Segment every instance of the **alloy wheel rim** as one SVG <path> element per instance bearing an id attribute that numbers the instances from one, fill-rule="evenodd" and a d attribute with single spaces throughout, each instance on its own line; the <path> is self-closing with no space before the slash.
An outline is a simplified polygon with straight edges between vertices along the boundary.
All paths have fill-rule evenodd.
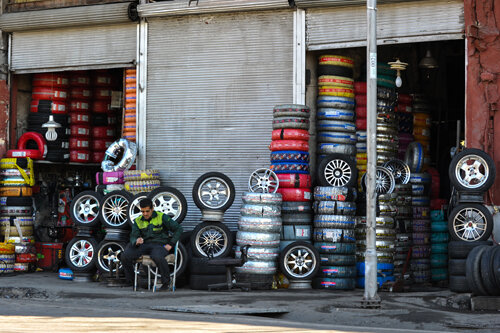
<path id="1" fill-rule="evenodd" d="M 75 242 L 70 249 L 70 253 L 69 257 L 72 264 L 77 267 L 81 268 L 85 267 L 90 264 L 94 256 L 94 247 L 89 241 L 85 240 L 80 240 Z"/>
<path id="2" fill-rule="evenodd" d="M 273 171 L 269 169 L 258 169 L 253 172 L 250 177 L 249 182 L 249 189 L 251 192 L 264 193 L 274 193 L 278 190 L 279 184 L 279 179 Z"/>
<path id="3" fill-rule="evenodd" d="M 222 207 L 228 202 L 230 198 L 231 192 L 230 188 L 227 182 L 222 179 L 218 177 L 210 177 L 202 182 L 198 189 L 198 197 L 202 203 L 206 206 L 211 209 L 217 209 Z"/>
<path id="4" fill-rule="evenodd" d="M 486 161 L 481 157 L 477 155 L 468 155 L 460 159 L 456 165 L 455 170 L 455 176 L 459 182 L 461 184 L 465 187 L 470 189 L 474 189 L 480 187 L 485 183 L 488 178 L 490 173 L 488 165 Z"/>
<path id="5" fill-rule="evenodd" d="M 285 264 L 285 268 L 290 275 L 296 278 L 304 278 L 309 276 L 314 270 L 317 264 L 315 257 L 310 250 L 304 247 L 299 246 L 291 248 L 284 256 Z"/>
<path id="6" fill-rule="evenodd" d="M 464 208 L 457 213 L 453 221 L 453 229 L 456 235 L 461 239 L 465 241 L 474 241 L 480 239 L 486 231 L 487 227 L 487 220 L 485 215 L 480 211 L 474 208 Z"/>
<path id="7" fill-rule="evenodd" d="M 349 164 L 345 161 L 341 159 L 335 159 L 326 164 L 324 171 L 324 175 L 327 182 L 332 186 L 340 187 L 341 186 L 346 186 L 352 178 L 352 169 Z"/>
<path id="8" fill-rule="evenodd" d="M 79 198 L 75 203 L 73 211 L 74 215 L 80 223 L 90 223 L 94 221 L 98 217 L 100 205 L 98 199 L 91 195 L 86 195 Z"/>
<path id="9" fill-rule="evenodd" d="M 226 249 L 228 245 L 228 240 L 224 230 L 216 226 L 208 226 L 203 228 L 197 233 L 196 240 L 196 247 L 199 253 L 206 254 L 211 251 L 214 258 L 215 257 L 220 256 Z"/>

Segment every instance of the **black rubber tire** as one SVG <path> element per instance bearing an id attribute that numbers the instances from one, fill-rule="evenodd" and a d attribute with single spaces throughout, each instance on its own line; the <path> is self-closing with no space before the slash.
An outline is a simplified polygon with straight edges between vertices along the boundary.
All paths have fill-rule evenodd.
<path id="1" fill-rule="evenodd" d="M 217 233 L 223 237 L 222 244 L 218 243 L 220 249 L 216 250 L 216 251 L 213 255 L 214 258 L 222 258 L 227 256 L 231 250 L 234 242 L 233 234 L 230 231 L 228 227 L 224 224 L 220 222 L 202 222 L 197 225 L 192 232 L 190 239 L 190 243 L 192 251 L 194 257 L 204 258 L 208 256 L 202 249 L 202 244 L 199 243 L 201 237 L 203 236 L 204 232 L 208 231 L 211 229 L 215 229 Z"/>
<path id="2" fill-rule="evenodd" d="M 356 256 L 354 255 L 331 254 L 320 254 L 320 264 L 323 266 L 352 266 L 356 264 Z"/>
<path id="3" fill-rule="evenodd" d="M 481 272 L 480 273 L 482 280 L 483 285 L 486 291 L 488 296 L 496 296 L 500 295 L 500 288 L 496 285 L 495 273 L 492 266 L 493 262 L 493 255 L 496 251 L 496 247 L 491 246 L 483 253 L 481 257 L 480 268 Z"/>
<path id="4" fill-rule="evenodd" d="M 449 259 L 448 264 L 448 271 L 450 275 L 461 275 L 465 276 L 466 272 L 466 259 Z"/>
<path id="5" fill-rule="evenodd" d="M 493 185 L 495 178 L 496 173 L 495 164 L 492 158 L 485 152 L 479 149 L 469 148 L 465 149 L 454 156 L 449 166 L 449 176 L 451 184 L 458 190 L 462 191 L 485 192 Z M 483 159 L 486 163 L 489 170 L 489 175 L 487 179 L 480 186 L 474 187 L 468 187 L 461 183 L 455 174 L 455 170 L 459 161 L 469 155 L 476 155 Z"/>
<path id="6" fill-rule="evenodd" d="M 288 245 L 281 251 L 279 259 L 279 266 L 280 270 L 288 279 L 295 280 L 309 280 L 315 277 L 320 268 L 320 263 L 319 261 L 320 255 L 316 248 L 311 244 L 307 242 L 303 241 L 294 241 Z M 306 258 L 310 258 L 303 261 L 311 260 L 312 265 L 308 271 L 303 275 L 294 273 L 293 269 L 291 270 L 287 263 L 290 257 L 286 255 L 291 255 L 291 253 L 296 253 L 291 257 L 297 260 L 299 257 L 297 252 L 294 251 L 300 251 L 301 254 L 306 253 Z M 302 261 L 299 259 L 299 265 Z M 302 272 L 302 268 L 300 268 L 300 272 Z M 295 261 L 294 265 L 298 263 Z"/>
<path id="7" fill-rule="evenodd" d="M 484 205 L 476 204 L 460 204 L 453 209 L 448 217 L 448 227 L 451 239 L 456 240 L 463 240 L 456 233 L 454 229 L 454 221 L 457 216 L 463 209 L 470 208 L 480 211 L 484 216 L 484 220 L 483 220 L 486 224 L 486 228 L 482 235 L 478 238 L 477 238 L 472 241 L 482 241 L 486 240 L 491 236 L 493 229 L 493 217 L 491 213 Z"/>
<path id="8" fill-rule="evenodd" d="M 282 214 L 307 213 L 311 213 L 312 211 L 311 203 L 305 202 L 283 202 L 281 212 L 282 210 Z"/>
<path id="9" fill-rule="evenodd" d="M 349 67 L 344 66 L 330 65 L 318 65 L 318 76 L 327 75 L 339 76 L 344 77 L 352 78 L 353 76 L 353 69 Z"/>
<path id="10" fill-rule="evenodd" d="M 33 204 L 33 198 L 31 197 L 24 197 L 20 196 L 22 197 L 6 197 L 5 206 L 32 206 Z"/>
<path id="11" fill-rule="evenodd" d="M 466 259 L 470 251 L 477 246 L 485 245 L 489 246 L 493 244 L 491 241 L 478 241 L 474 242 L 456 241 L 450 241 L 448 244 L 448 253 L 450 259 Z"/>
<path id="12" fill-rule="evenodd" d="M 342 290 L 351 290 L 355 289 L 356 282 L 356 278 L 315 278 L 312 282 L 312 287 L 315 289 L 321 289 Z"/>
<path id="13" fill-rule="evenodd" d="M 211 259 L 205 258 L 201 258 L 192 256 L 190 260 L 189 271 L 191 275 L 224 275 L 225 277 L 226 271 L 226 267 L 222 265 L 208 265 Z"/>
<path id="14" fill-rule="evenodd" d="M 128 222 L 128 206 L 130 202 L 132 197 L 130 193 L 124 190 L 119 190 L 110 192 L 103 197 L 101 203 L 99 211 L 99 218 L 105 228 L 120 229 L 125 229 L 130 228 L 130 224 Z M 104 210 L 105 211 L 108 204 L 111 200 L 117 200 L 113 198 L 122 198 L 126 201 L 123 203 L 119 203 L 122 210 L 118 219 L 115 224 L 111 221 L 105 214 Z M 117 207 L 116 202 L 114 207 Z"/>
<path id="15" fill-rule="evenodd" d="M 252 290 L 271 290 L 274 279 L 274 275 L 266 274 L 254 274 L 240 273 L 236 273 L 236 281 L 244 283 L 250 283 Z"/>
<path id="16" fill-rule="evenodd" d="M 321 254 L 355 254 L 356 250 L 356 244 L 350 243 L 343 243 L 321 242 L 314 242 L 314 246 L 318 251 Z"/>
<path id="17" fill-rule="evenodd" d="M 495 250 L 492 257 L 492 267 L 494 274 L 496 282 L 498 288 L 500 288 L 500 247 L 496 246 L 498 247 L 495 247 Z"/>
<path id="18" fill-rule="evenodd" d="M 89 237 L 74 237 L 68 244 L 66 248 L 65 255 L 65 261 L 67 266 L 74 272 L 89 272 L 95 267 L 97 260 L 98 244 L 95 238 Z M 83 239 L 87 243 L 93 247 L 92 256 L 89 262 L 81 266 L 77 266 L 72 263 L 70 259 L 72 251 L 72 248 L 74 245 L 76 250 L 76 246 L 75 244 Z"/>
<path id="19" fill-rule="evenodd" d="M 229 177 L 222 173 L 218 172 L 208 172 L 199 177 L 196 181 L 193 187 L 192 193 L 192 197 L 197 207 L 201 210 L 207 210 L 226 211 L 232 204 L 234 200 L 235 196 L 235 189 L 234 185 L 232 181 Z M 203 201 L 200 196 L 201 187 L 205 181 L 211 178 L 216 179 L 220 182 L 225 184 L 230 193 L 227 197 L 227 199 L 222 206 L 213 207 L 206 204 Z"/>
<path id="20" fill-rule="evenodd" d="M 184 219 L 187 213 L 188 208 L 187 205 L 187 201 L 184 195 L 180 191 L 175 188 L 171 187 L 162 186 L 150 192 L 148 196 L 153 202 L 153 205 L 155 209 L 167 214 L 172 217 L 173 220 L 180 224 Z M 159 199 L 163 196 L 160 196 L 161 193 L 177 198 L 176 203 L 179 206 L 173 207 L 169 205 L 165 206 L 164 200 Z M 172 207 L 175 210 L 172 211 Z"/>
<path id="21" fill-rule="evenodd" d="M 104 276 L 109 276 L 110 268 L 103 256 L 108 253 L 108 249 L 111 245 L 115 251 L 121 249 L 120 255 L 118 253 L 118 259 L 123 252 L 128 242 L 113 241 L 109 240 L 103 240 L 98 244 L 97 248 L 97 252 L 96 256 L 97 256 L 96 266 Z M 120 261 L 118 268 L 121 272 L 122 266 Z M 113 276 L 116 276 L 116 267 L 113 271 Z"/>
<path id="22" fill-rule="evenodd" d="M 100 222 L 99 216 L 100 212 L 100 206 L 102 202 L 103 197 L 101 193 L 96 192 L 92 191 L 83 191 L 74 197 L 71 202 L 70 207 L 70 216 L 73 222 L 76 226 L 93 227 L 97 226 Z M 87 197 L 91 200 L 94 200 L 99 203 L 99 205 L 95 214 L 95 218 L 91 222 L 87 223 L 84 222 L 83 219 L 75 215 L 75 209 L 78 208 L 74 206 L 81 200 L 85 200 L 84 196 Z M 83 201 L 82 204 L 86 204 Z"/>
<path id="23" fill-rule="evenodd" d="M 487 246 L 478 246 L 471 250 L 467 258 L 466 265 L 466 277 L 467 283 L 470 287 L 473 293 L 480 296 L 486 296 L 487 292 L 482 281 L 480 265 L 482 255 L 491 247 Z"/>
<path id="24" fill-rule="evenodd" d="M 459 275 L 449 275 L 449 289 L 454 292 L 461 293 L 467 293 L 471 292 L 471 290 L 467 283 L 466 278 L 465 276 Z"/>
<path id="25" fill-rule="evenodd" d="M 285 225 L 296 225 L 311 224 L 311 223 L 313 219 L 313 214 L 309 212 L 305 213 L 302 213 L 282 214 L 281 219 L 282 217 L 282 224 Z"/>
<path id="26" fill-rule="evenodd" d="M 357 181 L 357 173 L 356 162 L 349 155 L 341 154 L 330 154 L 319 163 L 318 170 L 318 180 L 321 186 L 346 186 L 348 187 L 355 186 Z M 332 181 L 327 179 L 327 175 L 324 173 L 327 173 L 329 169 L 335 168 L 335 163 L 342 163 L 344 167 L 345 176 L 346 178 L 342 184 L 337 184 Z M 333 172 L 335 173 L 337 171 L 342 172 L 336 168 Z"/>
<path id="27" fill-rule="evenodd" d="M 225 283 L 226 281 L 226 276 L 225 274 L 213 275 L 205 275 L 191 274 L 189 278 L 189 285 L 190 289 L 195 290 L 208 290 L 208 285 L 220 283 Z"/>

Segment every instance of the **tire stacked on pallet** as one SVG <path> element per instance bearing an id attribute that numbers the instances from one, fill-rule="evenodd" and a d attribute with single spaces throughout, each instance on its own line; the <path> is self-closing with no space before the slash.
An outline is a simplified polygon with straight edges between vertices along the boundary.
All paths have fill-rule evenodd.
<path id="1" fill-rule="evenodd" d="M 335 55 L 321 55 L 319 59 L 318 71 L 319 75 L 318 81 L 319 91 L 319 95 L 317 101 L 317 152 L 319 156 L 319 160 L 328 154 L 336 153 L 350 155 L 353 159 L 356 153 L 355 116 L 355 104 L 353 78 L 353 72 L 354 62 L 351 58 Z"/>
<path id="2" fill-rule="evenodd" d="M 75 71 L 70 74 L 70 84 L 71 84 L 69 101 L 70 109 L 70 117 L 71 121 L 70 126 L 70 162 L 81 163 L 89 163 L 91 160 L 91 150 L 92 139 L 91 135 L 92 123 L 91 109 L 92 105 L 92 90 L 90 74 L 86 71 Z"/>
<path id="3" fill-rule="evenodd" d="M 252 289 L 271 289 L 273 281 L 273 275 L 277 272 L 282 221 L 281 219 L 282 197 L 281 193 L 264 193 L 244 192 L 242 198 L 243 204 L 240 209 L 241 214 L 238 224 L 238 231 L 236 237 L 236 244 L 240 247 L 250 245 L 247 256 L 248 259 L 243 266 L 235 268 L 237 275 L 237 281 L 242 282 L 250 282 Z"/>
<path id="4" fill-rule="evenodd" d="M 136 96 L 137 86 L 136 69 L 130 68 L 125 70 L 125 109 L 122 128 L 122 136 L 128 140 L 135 142 L 136 140 Z"/>
<path id="5" fill-rule="evenodd" d="M 413 115 L 413 136 L 415 142 L 419 142 L 422 146 L 424 150 L 424 168 L 429 166 L 431 158 L 430 159 L 431 131 L 431 115 L 434 109 L 430 100 L 426 96 L 418 94 L 414 94 L 413 97 L 413 103 L 412 107 Z"/>
<path id="6" fill-rule="evenodd" d="M 412 96 L 407 94 L 402 94 L 398 93 L 398 103 L 396 109 L 399 128 L 399 141 L 398 158 L 402 160 L 404 159 L 405 153 L 408 146 L 413 140 L 413 125 L 412 102 Z"/>
<path id="7" fill-rule="evenodd" d="M 438 282 L 442 284 L 448 281 L 448 245 L 449 237 L 447 221 L 444 210 L 430 210 L 431 224 L 431 279 L 433 283 Z"/>
<path id="8" fill-rule="evenodd" d="M 0 275 L 12 273 L 14 272 L 15 252 L 15 245 L 10 243 L 4 242 L 0 242 Z"/>
<path id="9" fill-rule="evenodd" d="M 131 193 L 132 195 L 136 195 L 145 192 L 150 192 L 160 187 L 160 177 L 159 170 L 155 169 L 147 169 L 145 170 L 127 170 L 123 172 L 124 189 Z"/>
<path id="10" fill-rule="evenodd" d="M 40 133 L 47 138 L 47 151 L 45 157 L 46 160 L 56 162 L 63 162 L 69 160 L 69 134 L 70 130 L 68 114 L 69 110 L 69 80 L 66 75 L 59 73 L 34 74 L 32 84 L 32 98 L 28 120 L 28 125 L 27 130 Z M 46 137 L 47 129 L 41 126 L 48 122 L 52 114 L 54 121 L 60 124 L 60 128 L 55 129 L 57 136 L 55 140 L 51 141 Z M 26 148 L 34 150 L 35 146 L 31 141 Z"/>

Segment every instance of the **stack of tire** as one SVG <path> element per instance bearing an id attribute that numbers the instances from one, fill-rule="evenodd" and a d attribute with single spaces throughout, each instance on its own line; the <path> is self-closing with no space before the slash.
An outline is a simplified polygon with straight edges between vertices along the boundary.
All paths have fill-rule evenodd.
<path id="1" fill-rule="evenodd" d="M 384 63 L 378 63 L 377 68 L 377 164 L 379 165 L 393 159 L 397 158 L 399 146 L 399 136 L 398 138 L 399 126 L 396 116 L 395 108 L 397 101 L 397 95 L 395 91 L 395 82 L 396 74 L 394 70 L 390 69 L 390 66 Z"/>
<path id="2" fill-rule="evenodd" d="M 412 102 L 412 95 L 398 93 L 398 102 L 396 110 L 397 114 L 396 114 L 398 122 L 399 128 L 399 140 L 398 159 L 404 159 L 405 153 L 408 146 L 413 140 L 413 125 Z"/>
<path id="3" fill-rule="evenodd" d="M 123 182 L 125 190 L 126 190 L 134 195 L 138 194 L 142 192 L 150 192 L 160 187 L 160 177 L 159 170 L 153 169 L 148 169 L 144 170 L 127 170 L 123 172 Z"/>
<path id="4" fill-rule="evenodd" d="M 14 244 L 15 248 L 15 261 L 11 257 L 5 258 L 8 262 L 7 271 L 11 268 L 10 264 L 13 264 L 12 269 L 17 272 L 24 272 L 33 269 L 36 261 L 36 252 L 34 248 L 34 236 L 33 226 L 34 222 L 33 209 L 32 190 L 30 186 L 34 185 L 33 162 L 30 158 L 5 158 L 0 160 L 0 234 L 6 243 Z"/>
<path id="5" fill-rule="evenodd" d="M 91 146 L 92 142 L 91 135 L 92 124 L 91 109 L 92 92 L 91 87 L 91 79 L 89 73 L 85 71 L 75 71 L 70 74 L 70 84 L 71 84 L 69 101 L 70 107 L 70 130 L 71 132 L 69 140 L 70 156 L 70 162 L 81 163 L 87 163 L 91 162 Z"/>
<path id="6" fill-rule="evenodd" d="M 448 229 L 451 239 L 448 250 L 449 262 L 449 289 L 456 292 L 472 292 L 478 295 L 485 295 L 486 288 L 492 289 L 492 283 L 487 281 L 489 273 L 487 265 L 488 259 L 495 258 L 498 264 L 498 255 L 494 256 L 494 253 L 484 254 L 490 249 L 475 249 L 481 245 L 491 245 L 489 239 L 493 230 L 493 217 L 491 212 L 484 204 L 484 195 L 494 183 L 496 172 L 494 161 L 486 152 L 473 148 L 468 148 L 461 151 L 454 156 L 449 167 L 449 174 L 450 182 L 453 186 L 450 211 L 448 215 Z M 484 258 L 484 269 L 482 266 Z"/>
<path id="7" fill-rule="evenodd" d="M 248 260 L 240 267 L 235 268 L 237 275 L 237 281 L 250 283 L 252 289 L 271 289 L 273 282 L 273 276 L 277 272 L 281 230 L 281 217 L 282 195 L 278 193 L 264 193 L 244 192 L 242 196 L 241 216 L 238 223 L 238 231 L 236 237 L 236 243 L 240 248 L 250 244 L 247 255 Z"/>
<path id="8" fill-rule="evenodd" d="M 0 275 L 12 273 L 14 272 L 15 254 L 15 245 L 5 242 L 0 242 Z"/>
<path id="9" fill-rule="evenodd" d="M 431 224 L 431 281 L 434 283 L 444 283 L 448 281 L 448 247 L 449 237 L 447 221 L 444 210 L 430 210 Z"/>
<path id="10" fill-rule="evenodd" d="M 413 97 L 412 112 L 413 110 L 413 136 L 415 142 L 419 142 L 422 146 L 424 150 L 424 165 L 425 167 L 429 166 L 431 158 L 430 157 L 431 124 L 431 113 L 433 109 L 431 102 L 423 95 L 415 94 Z"/>
<path id="11" fill-rule="evenodd" d="M 357 150 L 356 157 L 356 167 L 358 171 L 358 180 L 357 184 L 358 190 L 362 190 L 361 180 L 363 176 L 367 171 L 367 159 L 368 161 L 367 152 L 367 132 L 363 130 L 358 130 L 356 133 L 357 137 L 356 150 Z"/>
<path id="12" fill-rule="evenodd" d="M 191 233 L 190 242 L 191 255 L 189 284 L 191 289 L 198 290 L 207 290 L 210 284 L 225 283 L 227 279 L 225 266 L 219 266 L 209 265 L 208 255 L 214 258 L 225 258 L 232 253 L 234 238 L 232 233 L 224 223 L 224 212 L 231 207 L 235 197 L 235 190 L 234 185 L 230 178 L 221 172 L 207 172 L 199 177 L 195 182 L 192 192 L 193 200 L 202 213 L 201 221 Z M 238 223 L 241 227 L 245 226 L 247 231 L 261 232 L 280 229 L 276 225 L 280 222 L 272 218 L 246 216 L 242 215 Z M 273 225 L 271 229 L 265 227 L 266 223 Z M 241 253 L 236 249 L 236 256 L 240 257 Z M 275 252 L 275 257 L 279 254 Z"/>
<path id="13" fill-rule="evenodd" d="M 323 55 L 319 57 L 318 74 L 319 72 L 318 83 L 319 90 L 317 101 L 318 110 L 317 111 L 317 152 L 319 156 L 319 161 L 328 154 L 337 153 L 349 155 L 354 159 L 356 152 L 356 126 L 354 122 L 355 117 L 354 106 L 355 108 L 353 73 L 354 63 L 353 59 L 344 56 L 334 55 Z"/>
<path id="14" fill-rule="evenodd" d="M 41 126 L 48 122 L 52 114 L 54 121 L 60 124 L 60 128 L 55 129 L 57 136 L 55 140 L 51 141 L 47 140 L 47 152 L 45 156 L 45 160 L 55 162 L 64 162 L 69 160 L 69 132 L 70 132 L 68 115 L 69 107 L 68 103 L 69 91 L 69 81 L 67 75 L 60 73 L 44 73 L 42 74 L 34 74 L 32 84 L 32 98 L 28 120 L 28 126 L 26 130 L 41 133 L 45 138 L 48 129 Z M 28 143 L 27 149 L 36 149 L 35 143 Z"/>
<path id="15" fill-rule="evenodd" d="M 126 81 L 125 90 L 125 111 L 123 121 L 122 132 L 122 136 L 128 140 L 135 142 L 136 140 L 136 90 L 137 84 L 136 73 L 136 69 L 130 68 L 125 70 L 125 83 Z"/>
<path id="16" fill-rule="evenodd" d="M 395 192 L 397 195 L 396 207 L 397 205 L 397 214 L 395 218 L 396 237 L 394 259 L 394 275 L 396 279 L 403 281 L 406 285 L 412 283 L 410 274 L 409 273 L 409 256 L 412 244 L 412 218 L 413 214 L 412 205 L 412 185 L 408 182 L 405 184 L 395 184 Z"/>

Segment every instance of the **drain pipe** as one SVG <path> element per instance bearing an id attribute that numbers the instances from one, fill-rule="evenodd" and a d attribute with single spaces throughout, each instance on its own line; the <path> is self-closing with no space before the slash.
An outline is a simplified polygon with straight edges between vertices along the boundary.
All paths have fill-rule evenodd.
<path id="1" fill-rule="evenodd" d="M 377 15 L 376 0 L 367 0 L 367 153 L 368 159 L 367 163 L 366 186 L 366 212 L 367 216 L 366 225 L 365 276 L 365 284 L 364 295 L 361 306 L 375 308 L 380 307 L 380 299 L 377 293 L 377 265 L 376 242 L 376 207 L 377 195 L 375 190 L 376 182 L 376 164 L 377 160 L 376 143 L 377 85 L 377 38 L 376 33 Z"/>

